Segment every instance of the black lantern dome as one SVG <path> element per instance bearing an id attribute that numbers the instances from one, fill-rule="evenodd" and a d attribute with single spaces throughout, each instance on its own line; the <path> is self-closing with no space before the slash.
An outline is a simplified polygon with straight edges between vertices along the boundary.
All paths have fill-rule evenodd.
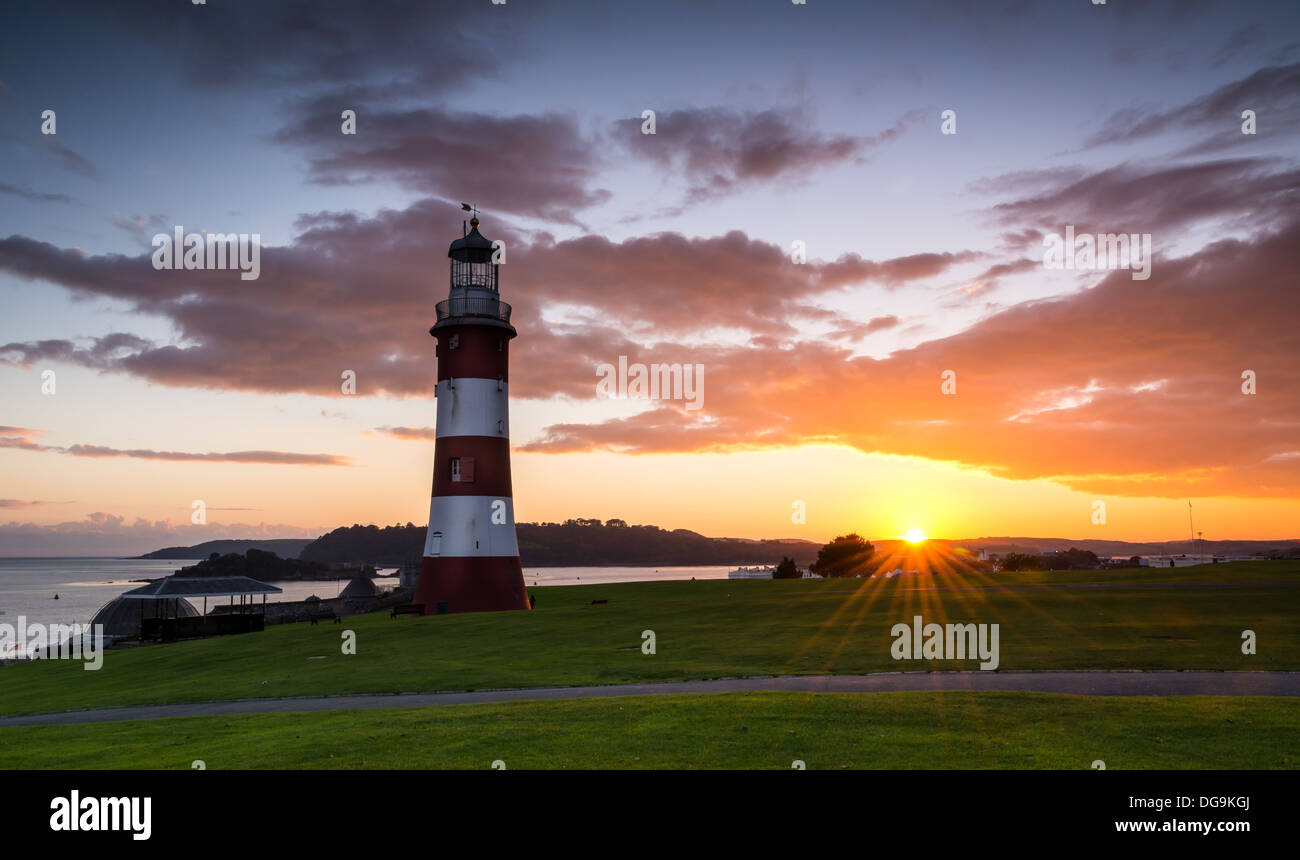
<path id="1" fill-rule="evenodd" d="M 450 261 L 450 290 L 448 299 L 437 304 L 437 321 L 431 332 L 454 325 L 472 324 L 481 325 L 493 325 L 508 329 L 513 338 L 515 330 L 510 325 L 511 307 L 499 299 L 499 263 L 493 261 L 497 251 L 496 243 L 479 233 L 479 220 L 475 216 L 469 223 L 470 229 L 461 237 L 450 244 L 448 254 Z"/>
<path id="2" fill-rule="evenodd" d="M 492 262 L 494 251 L 493 242 L 482 235 L 478 229 L 479 222 L 476 217 L 470 222 L 471 228 L 466 235 L 450 244 L 448 255 L 451 260 L 451 287 L 454 292 L 458 288 L 484 288 L 494 292 L 498 291 L 498 265 Z"/>

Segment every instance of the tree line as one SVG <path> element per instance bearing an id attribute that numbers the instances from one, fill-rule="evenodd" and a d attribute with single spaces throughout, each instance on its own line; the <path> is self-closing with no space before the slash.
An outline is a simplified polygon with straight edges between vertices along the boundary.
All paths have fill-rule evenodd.
<path id="1" fill-rule="evenodd" d="M 560 523 L 517 523 L 516 528 L 521 561 L 526 566 L 749 565 L 770 563 L 786 554 L 804 565 L 813 559 L 817 544 L 805 541 L 769 540 L 755 541 L 727 538 L 710 538 L 685 529 L 667 530 L 651 525 L 631 525 L 620 519 L 573 518 Z M 427 527 L 409 523 L 381 528 L 373 525 L 342 527 L 318 538 L 302 550 L 299 559 L 324 562 L 367 562 L 381 566 L 397 566 L 422 557 Z"/>

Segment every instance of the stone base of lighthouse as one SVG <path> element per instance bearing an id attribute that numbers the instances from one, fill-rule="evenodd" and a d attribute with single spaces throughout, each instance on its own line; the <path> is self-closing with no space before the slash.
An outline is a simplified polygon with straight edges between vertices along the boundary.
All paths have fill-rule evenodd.
<path id="1" fill-rule="evenodd" d="M 414 603 L 424 604 L 426 615 L 439 612 L 439 603 L 445 603 L 445 611 L 450 613 L 515 610 L 530 608 L 519 557 L 472 557 L 423 557 Z"/>

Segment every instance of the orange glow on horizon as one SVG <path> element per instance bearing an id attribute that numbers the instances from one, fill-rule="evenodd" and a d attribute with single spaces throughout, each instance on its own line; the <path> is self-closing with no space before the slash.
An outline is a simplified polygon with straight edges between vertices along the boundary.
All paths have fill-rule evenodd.
<path id="1" fill-rule="evenodd" d="M 1094 494 L 1045 480 L 1023 481 L 925 458 L 863 453 L 840 445 L 822 444 L 728 453 L 626 455 L 608 452 L 562 454 L 512 453 L 515 514 L 520 522 L 561 522 L 568 518 L 593 517 L 692 530 L 711 537 L 798 538 L 820 543 L 854 531 L 870 540 L 903 535 L 921 532 L 924 548 L 933 545 L 934 535 L 956 540 L 983 537 L 1056 537 L 1065 540 L 1178 540 L 1187 536 L 1187 499 L 1107 496 L 1107 523 L 1092 521 Z M 291 412 L 274 426 L 243 421 L 232 411 L 173 447 L 200 450 L 301 450 L 340 453 L 351 458 L 352 466 L 218 465 L 206 463 L 70 457 L 65 454 L 14 449 L 0 452 L 7 476 L 6 498 L 58 500 L 7 512 L 6 519 L 58 530 L 132 530 L 140 519 L 150 524 L 170 521 L 183 531 L 172 544 L 196 543 L 207 536 L 190 536 L 191 499 L 205 499 L 213 537 L 298 536 L 291 528 L 321 532 L 351 524 L 426 523 L 433 443 L 363 435 L 343 420 L 331 421 L 305 444 L 299 426 L 308 418 Z M 1196 498 L 1196 523 L 1208 539 L 1294 539 L 1300 499 Z M 109 420 L 109 441 L 121 448 L 131 446 L 128 429 Z M 419 422 L 395 408 L 392 415 L 369 423 L 413 425 Z M 86 521 L 91 516 L 120 518 L 120 525 Z M 51 431 L 52 445 L 76 441 Z M 800 500 L 803 516 L 792 518 L 792 500 Z M 418 413 L 424 404 L 402 403 L 401 409 Z"/>

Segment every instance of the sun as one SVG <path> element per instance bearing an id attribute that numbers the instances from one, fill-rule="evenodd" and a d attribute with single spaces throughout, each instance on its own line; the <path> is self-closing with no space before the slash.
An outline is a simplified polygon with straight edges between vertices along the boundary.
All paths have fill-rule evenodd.
<path id="1" fill-rule="evenodd" d="M 926 540 L 926 536 L 919 529 L 913 528 L 904 535 L 906 541 L 912 544 L 919 544 Z"/>

